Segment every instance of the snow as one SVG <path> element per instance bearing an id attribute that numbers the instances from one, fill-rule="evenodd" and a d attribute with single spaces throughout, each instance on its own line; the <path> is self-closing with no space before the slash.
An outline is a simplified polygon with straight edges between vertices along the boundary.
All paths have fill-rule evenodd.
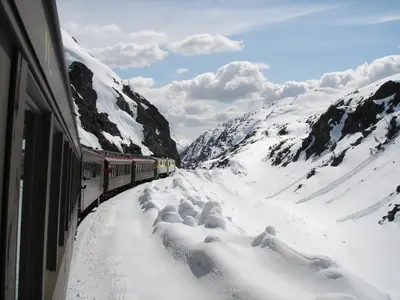
<path id="1" fill-rule="evenodd" d="M 97 137 L 93 134 L 84 130 L 82 127 L 79 113 L 78 108 L 75 102 L 73 102 L 75 110 L 76 117 L 78 128 L 79 135 L 80 139 L 80 143 L 87 146 L 93 147 L 94 149 L 99 148 L 97 149 L 102 149 L 102 148 L 98 141 Z"/>
<path id="2" fill-rule="evenodd" d="M 400 299 L 400 288 L 398 281 L 400 238 L 400 215 L 391 222 L 378 223 L 400 200 L 399 186 L 400 162 L 400 139 L 386 140 L 389 121 L 400 114 L 398 108 L 390 112 L 386 108 L 371 134 L 364 136 L 359 132 L 343 136 L 342 129 L 348 115 L 388 79 L 360 89 L 356 93 L 345 91 L 313 91 L 295 98 L 287 98 L 270 106 L 229 121 L 204 134 L 184 151 L 189 156 L 205 158 L 195 170 L 177 170 L 173 176 L 137 186 L 103 203 L 82 222 L 78 230 L 68 290 L 68 299 L 199 299 L 354 300 Z M 344 100 L 344 114 L 327 132 L 336 144 L 335 150 L 326 149 L 318 156 L 312 155 L 306 160 L 304 150 L 297 161 L 291 161 L 285 166 L 271 163 L 275 156 L 269 156 L 273 148 L 282 143 L 282 149 L 289 146 L 288 155 L 295 153 L 310 132 L 310 126 L 333 104 L 339 104 L 338 100 Z M 346 154 L 338 166 L 330 166 L 331 158 L 346 150 Z M 211 168 L 212 164 L 222 159 L 229 160 L 226 168 Z M 389 105 L 390 98 L 374 100 Z M 361 136 L 363 141 L 352 147 Z M 399 80 L 399 74 L 389 79 Z M 311 139 L 310 147 L 317 139 Z"/>
<path id="3" fill-rule="evenodd" d="M 107 113 L 109 120 L 117 125 L 122 137 L 114 136 L 111 139 L 109 134 L 105 137 L 112 143 L 116 142 L 116 146 L 121 150 L 121 143 L 129 145 L 131 141 L 140 147 L 144 155 L 153 154 L 142 142 L 144 140 L 143 129 L 143 125 L 136 122 L 137 110 L 137 103 L 122 92 L 123 87 L 121 78 L 109 68 L 98 60 L 89 54 L 88 50 L 84 49 L 77 43 L 73 39 L 65 30 L 61 29 L 67 68 L 75 61 L 81 62 L 93 72 L 93 89 L 97 92 L 97 97 L 96 107 L 99 113 Z M 97 138 L 92 134 L 83 129 L 78 114 L 77 119 L 81 143 L 94 148 L 101 148 Z M 124 99 L 129 105 L 130 109 L 133 113 L 132 117 L 116 105 L 118 95 L 122 95 Z M 119 94 L 115 90 L 119 92 Z"/>
<path id="4" fill-rule="evenodd" d="M 184 136 L 174 132 L 171 132 L 171 136 L 174 141 L 176 142 L 176 146 L 178 151 L 178 153 L 180 153 L 191 144 L 192 140 L 191 140 Z"/>
<path id="5" fill-rule="evenodd" d="M 307 202 L 309 207 L 297 204 L 283 196 L 265 200 L 268 190 L 253 187 L 246 176 L 239 176 L 227 170 L 213 170 L 177 171 L 174 176 L 144 184 L 123 193 L 104 203 L 84 220 L 79 226 L 68 291 L 68 299 L 291 299 L 399 299 L 400 291 L 397 280 L 400 263 L 397 258 L 400 241 L 398 234 L 399 224 L 388 224 L 382 227 L 376 224 L 379 208 L 370 211 L 369 217 L 365 214 L 357 216 L 359 224 L 340 220 L 352 211 L 356 213 L 359 207 L 368 205 L 370 189 L 361 197 L 354 198 L 354 193 L 346 190 L 353 186 L 360 191 L 356 184 L 360 178 L 351 178 L 343 188 L 326 196 L 324 200 L 336 197 L 326 209 L 320 208 L 326 204 L 315 200 Z M 381 168 L 382 174 L 364 173 L 366 181 L 363 185 L 368 186 L 379 178 L 394 171 L 399 171 L 399 164 L 392 164 L 390 169 Z M 374 167 L 388 164 L 388 158 L 379 157 Z"/>

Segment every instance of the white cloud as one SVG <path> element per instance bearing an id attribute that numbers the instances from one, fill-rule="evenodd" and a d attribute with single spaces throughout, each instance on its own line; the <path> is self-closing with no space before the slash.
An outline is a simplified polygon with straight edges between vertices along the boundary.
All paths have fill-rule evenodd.
<path id="1" fill-rule="evenodd" d="M 112 68 L 125 68 L 130 67 L 141 68 L 149 66 L 155 62 L 163 60 L 164 58 L 168 56 L 168 52 L 162 50 L 159 46 L 155 44 L 143 45 L 139 45 L 131 43 L 124 44 L 124 43 L 115 44 L 117 45 L 101 48 L 88 49 L 90 53 L 107 65 Z"/>
<path id="2" fill-rule="evenodd" d="M 230 103 L 240 100 L 243 101 L 251 101 L 263 99 L 267 101 L 272 101 L 281 99 L 285 97 L 293 97 L 304 93 L 310 90 L 317 88 L 352 89 L 362 87 L 375 81 L 400 72 L 400 55 L 393 55 L 378 59 L 370 63 L 365 63 L 352 70 L 328 73 L 322 75 L 320 79 L 303 81 L 304 82 L 289 81 L 279 84 L 268 81 L 260 71 L 256 63 L 244 61 L 232 62 L 219 68 L 215 73 L 203 73 L 191 79 L 179 81 L 174 81 L 168 85 L 169 91 L 176 92 L 186 95 L 187 99 L 198 100 L 213 100 L 221 102 Z"/>
<path id="3" fill-rule="evenodd" d="M 239 110 L 236 106 L 229 106 L 215 114 L 214 119 L 218 122 L 224 122 L 237 116 L 243 113 L 243 112 Z"/>
<path id="4" fill-rule="evenodd" d="M 391 13 L 393 14 L 379 15 L 369 15 L 371 16 L 366 15 L 359 17 L 355 17 L 342 20 L 339 20 L 338 23 L 340 25 L 370 25 L 381 24 L 385 23 L 392 22 L 400 21 L 400 13 Z"/>
<path id="5" fill-rule="evenodd" d="M 182 74 L 188 72 L 189 70 L 185 68 L 178 68 L 180 69 L 176 69 L 175 72 L 177 74 Z"/>
<path id="6" fill-rule="evenodd" d="M 134 90 L 137 88 L 151 88 L 155 85 L 155 81 L 151 78 L 143 77 L 136 77 L 130 79 L 124 80 L 124 83 L 128 85 Z"/>
<path id="7" fill-rule="evenodd" d="M 243 41 L 232 40 L 224 36 L 217 34 L 218 35 L 204 34 L 198 34 L 189 36 L 182 40 L 177 42 L 173 42 L 168 44 L 168 49 L 172 52 L 178 53 L 184 55 L 196 55 L 213 53 L 224 52 L 236 51 L 240 51 L 244 48 Z"/>
<path id="8" fill-rule="evenodd" d="M 249 32 L 270 24 L 275 24 L 318 13 L 337 7 L 337 5 L 318 3 L 299 3 L 295 0 L 291 3 L 279 1 L 254 1 L 257 5 L 250 5 L 249 1 L 217 1 L 218 5 L 213 1 L 124 1 L 123 5 L 115 5 L 115 1 L 106 1 L 99 6 L 98 0 L 74 1 L 65 1 L 59 0 L 57 4 L 62 25 L 71 20 L 79 24 L 98 23 L 100 19 L 105 24 L 114 23 L 118 20 L 117 25 L 127 32 L 137 32 L 151 29 L 156 32 L 165 33 L 169 39 L 176 41 L 200 33 L 208 33 L 212 35 L 220 34 L 224 36 Z M 92 36 L 90 40 L 84 41 L 91 47 L 102 47 L 107 46 L 106 41 L 101 41 Z"/>
<path id="9" fill-rule="evenodd" d="M 245 61 L 239 61 L 235 62 L 232 62 L 219 68 L 215 73 L 204 73 L 199 75 L 192 79 L 180 81 L 173 81 L 169 86 L 172 91 L 179 92 L 183 92 L 187 93 L 187 97 L 193 99 L 213 100 L 225 102 L 232 102 L 236 100 L 252 97 L 252 94 L 256 93 L 263 89 L 265 79 L 263 75 L 253 63 Z"/>
<path id="10" fill-rule="evenodd" d="M 270 66 L 268 64 L 260 62 L 255 62 L 257 63 L 252 63 L 259 69 L 270 69 Z"/>
<path id="11" fill-rule="evenodd" d="M 174 81 L 169 84 L 156 88 L 153 81 L 149 78 L 135 78 L 130 80 L 136 90 L 155 104 L 158 108 L 170 122 L 171 126 L 177 128 L 179 123 L 180 130 L 193 139 L 203 131 L 231 118 L 242 114 L 251 106 L 262 103 L 282 99 L 289 96 L 293 97 L 318 88 L 345 89 L 352 89 L 361 87 L 375 81 L 400 72 L 400 55 L 393 55 L 378 59 L 370 63 L 363 64 L 354 69 L 341 72 L 326 73 L 318 79 L 304 81 L 300 82 L 290 81 L 280 84 L 268 81 L 260 71 L 255 63 L 244 61 L 232 62 L 219 68 L 216 72 L 204 73 L 188 80 Z"/>
<path id="12" fill-rule="evenodd" d="M 350 69 L 342 72 L 337 72 L 327 73 L 323 75 L 319 81 L 319 86 L 322 87 L 341 88 L 339 89 L 348 88 L 356 88 L 367 85 L 375 81 L 389 76 L 400 72 L 400 55 L 393 55 L 380 58 L 375 60 L 369 64 L 365 63 L 359 66 L 354 70 Z"/>
<path id="13" fill-rule="evenodd" d="M 193 102 L 191 103 L 190 103 L 185 106 L 185 112 L 188 114 L 195 115 L 193 114 L 197 115 L 201 114 L 201 115 L 213 113 L 215 109 L 213 105 L 209 104 L 203 104 L 199 105 L 199 103 Z"/>
<path id="14" fill-rule="evenodd" d="M 129 33 L 129 37 L 131 41 L 137 44 L 155 44 L 162 45 L 166 43 L 167 41 L 167 35 L 163 33 L 150 30 L 144 30 L 142 31 Z"/>

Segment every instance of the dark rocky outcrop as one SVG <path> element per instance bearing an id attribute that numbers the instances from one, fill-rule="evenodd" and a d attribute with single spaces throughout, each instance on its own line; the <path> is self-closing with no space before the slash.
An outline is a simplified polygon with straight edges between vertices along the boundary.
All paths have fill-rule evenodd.
<path id="1" fill-rule="evenodd" d="M 400 204 L 395 204 L 392 210 L 388 211 L 387 215 L 383 216 L 382 218 L 378 223 L 382 225 L 384 222 L 386 220 L 390 222 L 393 222 L 395 219 L 397 213 L 400 212 Z"/>
<path id="2" fill-rule="evenodd" d="M 356 105 L 355 109 L 347 106 L 355 106 L 352 104 L 353 98 L 346 101 L 340 100 L 336 103 L 332 105 L 314 122 L 309 122 L 311 130 L 307 137 L 303 140 L 301 146 L 293 157 L 287 154 L 287 149 L 273 152 L 270 157 L 274 156 L 273 165 L 282 164 L 287 164 L 293 161 L 297 161 L 302 153 L 305 152 L 305 160 L 309 159 L 313 155 L 318 156 L 327 150 L 334 151 L 337 141 L 332 139 L 331 134 L 332 128 L 342 122 L 343 126 L 338 140 L 339 141 L 349 134 L 361 133 L 362 137 L 358 138 L 352 145 L 354 147 L 358 146 L 362 141 L 366 137 L 376 129 L 376 125 L 385 115 L 393 112 L 396 106 L 400 105 L 400 83 L 389 81 L 380 86 L 378 90 L 368 98 L 363 100 Z M 390 140 L 396 136 L 400 130 L 400 126 L 397 123 L 395 115 L 390 122 L 386 137 Z M 344 152 L 333 160 L 333 166 L 340 162 L 340 160 L 345 154 Z M 378 101 L 393 96 L 386 104 L 382 101 Z M 345 113 L 347 114 L 343 120 Z"/>
<path id="3" fill-rule="evenodd" d="M 134 116 L 132 111 L 129 106 L 129 105 L 126 101 L 123 96 L 119 91 L 114 88 L 113 89 L 118 95 L 116 105 L 122 110 L 126 112 L 133 118 Z"/>
<path id="4" fill-rule="evenodd" d="M 143 144 L 149 148 L 155 155 L 167 156 L 175 159 L 177 166 L 180 166 L 180 157 L 176 147 L 175 141 L 171 138 L 169 124 L 165 118 L 158 110 L 158 109 L 147 100 L 139 94 L 131 90 L 130 86 L 124 85 L 123 90 L 124 94 L 137 103 L 137 116 L 136 121 L 144 126 L 144 139 Z M 147 107 L 145 108 L 142 104 L 143 104 Z"/>
<path id="5" fill-rule="evenodd" d="M 69 76 L 72 95 L 75 102 L 78 107 L 78 111 L 80 115 L 80 119 L 83 129 L 93 134 L 97 137 L 101 147 L 105 150 L 119 152 L 119 149 L 112 143 L 107 140 L 102 133 L 102 131 L 109 133 L 112 135 L 121 137 L 121 134 L 116 124 L 112 122 L 108 119 L 108 114 L 104 113 L 99 113 L 96 106 L 97 98 L 97 94 L 93 87 L 93 72 L 90 70 L 83 64 L 79 62 L 73 62 L 69 68 Z M 141 152 L 136 151 L 135 154 L 141 154 Z"/>
<path id="6" fill-rule="evenodd" d="M 282 126 L 279 130 L 277 134 L 280 135 L 287 135 L 288 133 L 287 129 L 287 125 L 283 125 L 285 126 Z"/>
<path id="7" fill-rule="evenodd" d="M 97 98 L 97 94 L 93 87 L 93 72 L 82 63 L 78 62 L 73 62 L 69 68 L 69 77 L 71 85 L 72 94 L 80 115 L 80 119 L 83 129 L 95 135 L 104 150 L 120 152 L 116 145 L 107 140 L 101 132 L 106 132 L 114 136 L 122 137 L 117 125 L 109 120 L 107 113 L 99 113 L 96 106 Z M 180 158 L 176 148 L 175 142 L 171 139 L 170 134 L 169 123 L 161 114 L 156 107 L 140 95 L 132 91 L 128 86 L 123 86 L 123 93 L 135 102 L 137 107 L 137 112 L 136 121 L 144 126 L 144 139 L 143 144 L 149 148 L 155 155 L 172 157 L 176 160 L 177 166 L 180 166 Z M 121 92 L 114 88 L 113 89 L 116 94 L 116 104 L 118 108 L 124 111 L 134 118 L 135 116 L 133 111 Z M 134 144 L 131 140 L 129 145 L 125 144 L 120 144 L 124 153 L 138 154 L 142 154 L 140 146 Z M 120 84 L 114 77 L 113 79 L 115 83 Z M 147 108 L 146 110 L 141 104 L 144 104 Z"/>
<path id="8" fill-rule="evenodd" d="M 400 127 L 397 122 L 397 116 L 393 116 L 388 126 L 388 131 L 387 129 L 386 137 L 390 140 L 397 136 L 400 130 Z"/>
<path id="9" fill-rule="evenodd" d="M 337 108 L 344 105 L 344 101 L 342 100 L 336 104 L 330 106 L 326 112 L 322 114 L 318 120 L 311 126 L 311 131 L 309 135 L 303 140 L 301 148 L 297 152 L 293 160 L 297 161 L 302 151 L 305 151 L 306 155 L 306 161 L 312 154 L 319 155 L 324 151 L 327 150 L 330 145 L 331 137 L 330 132 L 332 128 L 331 126 L 339 123 L 343 116 L 345 112 L 343 109 L 339 109 Z"/>
<path id="10" fill-rule="evenodd" d="M 314 167 L 313 169 L 310 170 L 306 177 L 306 179 L 308 179 L 315 175 L 316 175 L 316 171 Z"/>
<path id="11" fill-rule="evenodd" d="M 331 165 L 331 166 L 335 167 L 341 164 L 345 156 L 347 149 L 343 151 L 337 156 L 335 154 L 332 160 Z"/>

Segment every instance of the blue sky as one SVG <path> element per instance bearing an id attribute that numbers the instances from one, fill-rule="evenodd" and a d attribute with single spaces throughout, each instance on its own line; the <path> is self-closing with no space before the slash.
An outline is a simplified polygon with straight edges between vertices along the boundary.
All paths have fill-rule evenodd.
<path id="1" fill-rule="evenodd" d="M 264 67 L 250 72 L 243 65 L 229 68 L 230 76 L 243 82 L 243 76 L 250 76 L 275 85 L 284 85 L 289 81 L 303 82 L 309 79 L 320 79 L 325 73 L 355 69 L 366 62 L 370 64 L 376 59 L 400 53 L 400 0 L 355 0 L 345 1 L 301 0 L 244 0 L 240 1 L 214 0 L 199 1 L 195 0 L 61 0 L 57 2 L 62 26 L 95 56 L 111 67 L 123 79 L 140 77 L 148 80 L 133 79 L 139 91 L 151 101 L 151 97 L 171 98 L 171 91 L 186 92 L 185 101 L 180 105 L 206 105 L 210 109 L 201 113 L 214 116 L 214 123 L 203 119 L 205 126 L 196 129 L 196 133 L 215 124 L 216 113 L 227 108 L 232 112 L 225 117 L 242 114 L 248 107 L 243 104 L 248 96 L 254 100 L 254 89 L 260 87 L 245 87 L 247 94 L 238 88 L 238 97 L 233 96 L 231 102 L 226 99 L 233 94 L 214 91 L 213 95 L 200 92 L 199 80 L 210 83 L 229 69 L 223 67 L 235 62 L 263 63 Z M 180 82 L 171 89 L 171 84 L 174 80 Z M 199 34 L 207 34 L 206 40 L 200 38 Z M 199 114 L 193 124 L 200 124 Z M 174 126 L 186 122 L 172 121 Z M 233 69 L 237 70 L 241 75 L 233 74 Z M 264 90 L 257 97 L 265 94 Z"/>
<path id="2" fill-rule="evenodd" d="M 232 39 L 243 40 L 245 45 L 244 49 L 240 52 L 218 53 L 211 55 L 191 57 L 183 57 L 179 55 L 171 55 L 165 60 L 157 63 L 148 68 L 138 69 L 116 70 L 119 75 L 124 78 L 139 76 L 152 77 L 161 85 L 177 77 L 170 76 L 177 68 L 189 68 L 190 71 L 177 78 L 183 79 L 190 78 L 200 73 L 212 71 L 231 61 L 240 60 L 258 61 L 268 63 L 272 68 L 262 71 L 269 80 L 280 83 L 290 80 L 301 81 L 316 78 L 327 72 L 345 70 L 387 55 L 398 53 L 400 42 L 400 1 L 392 0 L 384 0 L 376 1 L 338 1 L 338 7 L 313 15 L 301 17 L 277 24 L 267 25 L 254 31 L 230 36 Z M 367 21 L 369 16 L 378 18 L 393 14 L 397 15 L 399 20 L 395 21 L 373 24 L 356 23 L 357 18 Z M 324 1 L 300 1 L 304 3 L 319 3 Z M 351 24 L 345 24 L 346 18 Z"/>

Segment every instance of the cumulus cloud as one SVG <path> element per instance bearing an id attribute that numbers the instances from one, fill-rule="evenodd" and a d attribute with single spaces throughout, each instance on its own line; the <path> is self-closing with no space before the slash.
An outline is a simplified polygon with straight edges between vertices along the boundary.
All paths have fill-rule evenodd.
<path id="1" fill-rule="evenodd" d="M 245 61 L 236 61 L 223 66 L 214 73 L 207 73 L 201 74 L 192 79 L 180 81 L 173 81 L 170 85 L 170 90 L 178 92 L 186 92 L 188 97 L 194 99 L 213 100 L 225 102 L 232 102 L 236 100 L 250 97 L 254 94 L 262 90 L 265 80 L 263 75 L 253 63 Z"/>
<path id="2" fill-rule="evenodd" d="M 400 55 L 393 55 L 378 59 L 370 63 L 363 64 L 354 69 L 341 72 L 326 73 L 318 79 L 308 80 L 300 82 L 290 81 L 280 84 L 268 81 L 260 71 L 256 63 L 245 61 L 232 62 L 221 67 L 214 72 L 204 73 L 188 80 L 174 81 L 169 84 L 159 87 L 154 87 L 154 83 L 149 79 L 138 78 L 130 79 L 135 89 L 154 103 L 170 122 L 171 126 L 178 126 L 175 124 L 185 127 L 185 133 L 194 138 L 203 131 L 229 119 L 241 115 L 249 106 L 253 107 L 264 103 L 282 99 L 286 97 L 294 97 L 314 89 L 323 88 L 352 90 L 369 84 L 375 81 L 400 72 Z"/>
<path id="3" fill-rule="evenodd" d="M 337 72 L 327 73 L 322 76 L 319 82 L 319 87 L 327 87 L 343 89 L 344 88 L 356 88 L 367 85 L 373 82 L 378 80 L 400 72 L 400 55 L 393 55 L 391 56 L 387 56 L 376 60 L 369 64 L 365 63 L 359 66 L 354 70 L 350 69 L 342 72 Z"/>
<path id="4" fill-rule="evenodd" d="M 173 42 L 168 44 L 168 49 L 173 52 L 188 56 L 222 52 L 240 51 L 244 48 L 243 41 L 232 40 L 222 35 L 200 34 L 189 36 L 182 40 L 177 42 Z"/>
<path id="5" fill-rule="evenodd" d="M 124 84 L 126 84 L 128 85 L 134 90 L 138 88 L 150 88 L 154 86 L 155 85 L 155 81 L 151 78 L 143 77 L 136 77 L 130 79 L 124 80 Z"/>
<path id="6" fill-rule="evenodd" d="M 176 69 L 175 72 L 177 74 L 182 74 L 188 72 L 189 70 L 185 68 L 178 68 L 180 69 Z"/>
<path id="7" fill-rule="evenodd" d="M 256 66 L 257 66 L 258 69 L 270 69 L 270 66 L 268 64 L 260 62 L 255 62 L 257 63 L 252 63 Z"/>
<path id="8" fill-rule="evenodd" d="M 129 33 L 129 37 L 131 41 L 137 44 L 155 44 L 162 45 L 166 43 L 167 41 L 167 36 L 165 33 L 157 32 L 150 30 L 144 30 L 142 31 Z"/>
<path id="9" fill-rule="evenodd" d="M 235 106 L 230 106 L 216 113 L 214 117 L 215 121 L 220 122 L 224 122 L 237 116 L 244 112 L 242 112 Z"/>
<path id="10" fill-rule="evenodd" d="M 275 83 L 268 81 L 260 71 L 257 63 L 242 61 L 232 62 L 219 68 L 215 73 L 210 72 L 201 74 L 191 79 L 179 81 L 174 81 L 169 85 L 169 89 L 174 92 L 185 93 L 188 99 L 199 100 L 212 100 L 229 103 L 239 100 L 259 100 L 272 101 L 281 99 L 287 97 L 293 97 L 317 88 L 352 89 L 358 88 L 369 84 L 375 81 L 400 72 L 400 55 L 393 55 L 378 59 L 370 63 L 365 63 L 352 70 L 351 69 L 340 72 L 333 72 L 322 75 L 320 79 L 308 80 L 300 82 L 290 81 L 280 84 Z"/>
<path id="11" fill-rule="evenodd" d="M 124 44 L 124 43 L 115 44 L 117 45 L 101 48 L 90 49 L 89 52 L 99 59 L 110 67 L 115 68 L 125 68 L 130 67 L 141 68 L 150 66 L 154 62 L 163 60 L 164 58 L 168 56 L 168 52 L 161 49 L 157 44 L 139 45 L 131 43 Z"/>

